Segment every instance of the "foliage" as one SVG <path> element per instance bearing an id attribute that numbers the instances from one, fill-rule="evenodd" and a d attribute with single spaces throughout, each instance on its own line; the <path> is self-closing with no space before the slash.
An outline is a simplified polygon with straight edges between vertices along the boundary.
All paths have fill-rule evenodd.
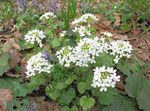
<path id="1" fill-rule="evenodd" d="M 83 108 L 83 110 L 87 110 L 94 106 L 95 102 L 95 100 L 93 98 L 84 96 L 80 98 L 80 104 Z"/>
<path id="2" fill-rule="evenodd" d="M 93 10 L 96 12 L 101 11 L 101 13 L 102 13 L 110 20 L 114 23 L 115 21 L 115 15 L 113 14 L 117 14 L 119 15 L 121 19 L 120 21 L 120 25 L 114 28 L 117 28 L 127 32 L 131 30 L 131 28 L 133 28 L 140 27 L 140 23 L 145 21 L 145 22 L 149 20 L 150 19 L 150 15 L 149 13 L 150 9 L 149 4 L 150 6 L 150 2 L 147 0 L 122 0 L 114 2 L 109 2 L 111 1 L 107 0 L 106 1 L 98 3 L 98 4 L 93 7 Z M 142 29 L 145 30 L 149 30 L 147 26 L 146 26 Z"/>
<path id="3" fill-rule="evenodd" d="M 16 14 L 15 13 L 13 6 L 13 4 L 9 2 L 6 2 L 2 1 L 0 5 L 0 22 L 9 20 L 13 18 L 13 16 L 14 18 Z"/>
<path id="4" fill-rule="evenodd" d="M 75 18 L 76 14 L 77 5 L 76 7 L 77 3 L 76 0 L 67 0 L 67 4 L 68 4 L 67 10 L 63 11 L 63 13 L 62 13 L 64 17 L 64 27 L 65 29 L 69 29 L 69 24 L 71 19 Z"/>
<path id="5" fill-rule="evenodd" d="M 9 53 L 7 52 L 5 53 L 4 54 L 0 56 L 0 62 L 1 60 L 0 65 L 0 75 L 1 77 L 4 73 L 5 72 L 7 71 L 9 67 L 8 63 L 9 57 Z"/>
<path id="6" fill-rule="evenodd" d="M 42 73 L 38 74 L 35 70 L 35 75 L 29 78 L 25 77 L 19 77 L 13 78 L 7 77 L 6 72 L 9 71 L 9 53 L 7 52 L 0 56 L 0 88 L 7 88 L 11 90 L 14 98 L 14 100 L 7 104 L 10 111 L 23 111 L 25 106 L 26 106 L 31 102 L 27 99 L 29 95 L 37 93 L 41 90 L 40 87 L 41 85 L 44 90 L 44 95 L 50 99 L 56 101 L 60 106 L 62 111 L 78 111 L 79 107 L 85 110 L 91 110 L 95 106 L 99 106 L 99 111 L 134 111 L 138 110 L 149 111 L 150 95 L 149 97 L 150 89 L 150 80 L 146 77 L 145 70 L 149 70 L 149 64 L 143 65 L 140 60 L 136 59 L 136 55 L 133 54 L 131 58 L 124 56 L 120 56 L 118 63 L 114 62 L 115 55 L 111 54 L 111 50 L 99 52 L 96 56 L 95 52 L 98 51 L 103 44 L 103 42 L 106 43 L 105 45 L 110 45 L 111 40 L 107 37 L 102 36 L 103 40 L 102 42 L 100 38 L 98 38 L 98 42 L 101 41 L 102 43 L 97 49 L 93 49 L 90 53 L 89 59 L 94 58 L 94 63 L 87 62 L 87 68 L 74 63 L 77 61 L 79 61 L 84 58 L 75 59 L 75 62 L 72 62 L 74 58 L 71 59 L 70 66 L 66 67 L 63 63 L 61 64 L 56 53 L 63 48 L 68 46 L 72 47 L 75 51 L 74 53 L 83 49 L 86 52 L 89 48 L 85 42 L 85 47 L 78 47 L 84 38 L 91 41 L 96 39 L 96 29 L 94 29 L 92 18 L 87 18 L 86 23 L 75 24 L 76 25 L 82 25 L 91 32 L 91 35 L 81 36 L 81 34 L 74 31 L 74 28 L 79 28 L 77 27 L 70 26 L 71 22 L 76 16 L 76 6 L 77 4 L 75 0 L 68 0 L 68 10 L 63 12 L 64 16 L 64 21 L 61 20 L 61 18 L 51 18 L 44 21 L 39 21 L 39 14 L 29 9 L 25 10 L 17 15 L 10 11 L 13 7 L 8 5 L 2 9 L 7 9 L 5 15 L 1 14 L 1 20 L 12 18 L 11 14 L 16 17 L 16 24 L 18 29 L 24 33 L 27 33 L 28 30 L 33 29 L 43 30 L 45 34 L 46 38 L 42 41 L 44 46 L 41 48 L 36 44 L 29 44 L 22 38 L 19 39 L 20 50 L 19 51 L 23 53 L 26 59 L 28 59 L 33 55 L 46 50 L 49 55 L 46 55 L 53 67 L 49 73 Z M 130 25 L 131 19 L 138 9 L 138 17 L 141 12 L 142 8 L 140 8 L 138 2 L 143 3 L 144 0 L 139 1 L 136 3 L 130 0 L 128 0 L 128 6 L 126 2 L 121 1 L 117 3 L 111 4 L 108 1 L 103 4 L 99 4 L 102 10 L 107 17 L 113 21 L 115 21 L 112 15 L 115 12 L 120 13 L 122 17 L 121 20 L 121 25 Z M 104 66 L 109 67 L 108 69 L 112 71 L 111 68 L 114 68 L 121 81 L 114 85 L 117 87 L 108 87 L 106 91 L 100 91 L 99 87 L 95 88 L 91 85 L 93 81 L 95 67 L 102 67 Z M 99 72 L 104 75 L 96 78 L 104 79 L 108 76 L 110 76 L 108 72 Z M 60 37 L 59 33 L 63 28 L 66 29 L 63 37 Z M 84 12 L 90 12 L 93 10 L 85 6 Z M 112 10 L 104 10 L 110 5 L 112 5 Z M 124 86 L 121 91 L 118 87 L 121 84 Z M 146 14 L 141 17 L 147 20 Z M 67 60 L 73 55 L 68 55 L 66 60 Z M 91 47 L 97 43 L 93 41 Z M 91 1 L 87 0 L 89 6 L 90 6 Z M 82 55 L 82 53 L 75 55 L 78 56 Z M 142 6 L 144 9 L 148 6 Z M 66 54 L 67 50 L 62 53 Z M 115 5 L 118 8 L 114 8 Z M 75 50 L 76 47 L 79 50 Z M 17 107 L 15 110 L 14 106 Z M 17 66 L 20 68 L 22 66 Z M 85 2 L 86 0 L 82 0 Z"/>

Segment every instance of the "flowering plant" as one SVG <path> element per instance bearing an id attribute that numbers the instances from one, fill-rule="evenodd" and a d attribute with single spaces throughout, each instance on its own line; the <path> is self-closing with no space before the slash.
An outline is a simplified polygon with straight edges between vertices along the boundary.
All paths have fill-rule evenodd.
<path id="1" fill-rule="evenodd" d="M 114 35 L 110 32 L 105 31 L 99 34 L 95 28 L 95 23 L 98 22 L 97 16 L 90 13 L 87 13 L 75 19 L 76 13 L 76 0 L 68 0 L 68 12 L 63 15 L 65 15 L 64 22 L 61 18 L 61 13 L 56 12 L 57 8 L 56 1 L 51 0 L 50 10 L 43 14 L 38 14 L 32 10 L 23 10 L 15 16 L 17 28 L 21 31 L 23 31 L 24 36 L 15 40 L 11 39 L 10 41 L 11 49 L 7 49 L 9 42 L 4 45 L 3 52 L 6 48 L 8 52 L 0 53 L 0 77 L 0 88 L 10 88 L 15 99 L 8 105 L 10 111 L 24 111 L 38 109 L 36 103 L 31 104 L 29 107 L 23 108 L 28 104 L 30 104 L 28 97 L 36 94 L 41 95 L 46 97 L 45 101 L 51 99 L 58 103 L 60 107 L 60 111 L 87 111 L 96 109 L 96 111 L 137 111 L 141 110 L 146 111 L 150 111 L 148 106 L 150 102 L 150 84 L 148 70 L 149 72 L 149 64 L 143 64 L 136 56 L 135 51 L 129 41 L 112 39 Z M 25 3 L 24 0 L 17 0 L 21 3 Z M 6 12 L 11 12 L 10 8 Z M 31 109 L 33 104 L 35 109 Z M 15 43 L 19 43 L 20 47 Z"/>
<path id="2" fill-rule="evenodd" d="M 131 58 L 133 55 L 133 49 L 128 41 L 116 40 L 112 40 L 113 33 L 107 32 L 103 32 L 101 36 L 97 36 L 93 27 L 94 21 L 96 22 L 97 20 L 96 16 L 92 14 L 86 14 L 75 20 L 71 23 L 73 24 L 70 30 L 72 32 L 71 39 L 68 34 L 68 30 L 60 32 L 61 33 L 57 35 L 62 39 L 57 38 L 60 40 L 60 44 L 56 47 L 56 51 L 52 52 L 53 51 L 47 51 L 52 53 L 50 54 L 41 52 L 36 55 L 32 56 L 27 62 L 27 69 L 26 73 L 27 77 L 33 77 L 37 75 L 49 75 L 50 78 L 45 90 L 48 97 L 56 101 L 62 106 L 62 110 L 66 111 L 67 105 L 72 104 L 78 107 L 79 104 L 84 110 L 87 110 L 94 106 L 96 102 L 95 97 L 100 97 L 101 94 L 105 96 L 113 96 L 114 91 L 116 96 L 119 96 L 116 86 L 122 78 L 122 74 L 119 73 L 120 68 L 118 67 L 120 63 Z M 24 37 L 27 42 L 35 42 L 40 43 L 35 39 L 38 37 L 33 34 L 28 34 Z M 107 101 L 99 99 L 99 102 L 105 105 L 112 104 Z M 47 39 L 48 33 L 42 35 L 39 34 L 38 38 Z M 54 14 L 50 14 L 49 18 L 45 18 L 48 19 L 56 17 Z M 27 35 L 31 35 L 32 41 L 25 38 L 29 37 Z M 94 96 L 90 97 L 91 93 Z M 40 17 L 43 18 L 45 14 Z M 86 104 L 87 100 L 89 102 Z"/>

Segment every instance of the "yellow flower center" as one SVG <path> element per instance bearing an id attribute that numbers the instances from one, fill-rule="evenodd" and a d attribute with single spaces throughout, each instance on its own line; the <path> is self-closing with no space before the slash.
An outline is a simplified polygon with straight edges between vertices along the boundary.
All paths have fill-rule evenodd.
<path id="1" fill-rule="evenodd" d="M 81 48 L 82 50 L 83 51 L 85 52 L 89 50 L 89 44 L 85 43 L 84 44 Z"/>
<path id="2" fill-rule="evenodd" d="M 123 44 L 119 43 L 118 46 L 118 48 L 122 48 L 123 46 Z"/>
<path id="3" fill-rule="evenodd" d="M 107 72 L 101 72 L 100 75 L 100 79 L 106 79 L 111 75 Z"/>
<path id="4" fill-rule="evenodd" d="M 69 50 L 68 49 L 64 49 L 62 52 L 62 56 L 65 56 L 69 54 Z"/>

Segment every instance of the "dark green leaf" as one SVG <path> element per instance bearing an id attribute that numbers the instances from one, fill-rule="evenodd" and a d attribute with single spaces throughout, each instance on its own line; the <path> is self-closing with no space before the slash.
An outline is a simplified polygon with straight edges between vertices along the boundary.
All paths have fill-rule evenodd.
<path id="1" fill-rule="evenodd" d="M 27 105 L 31 104 L 31 100 L 30 102 L 27 98 L 22 99 L 24 100 L 17 99 L 15 98 L 14 100 L 7 103 L 7 105 L 8 111 L 24 111 L 24 110 Z"/>
<path id="2" fill-rule="evenodd" d="M 5 53 L 4 54 L 0 56 L 0 75 L 1 77 L 4 73 L 5 72 L 9 69 L 8 61 L 9 59 L 9 53 L 7 52 Z"/>
<path id="3" fill-rule="evenodd" d="M 129 76 L 128 76 L 126 80 L 125 90 L 128 94 L 129 96 L 135 98 L 140 90 L 141 90 L 142 84 L 141 85 L 142 77 L 141 75 L 134 74 Z"/>
<path id="4" fill-rule="evenodd" d="M 106 105 L 112 104 L 115 100 L 116 102 L 116 100 L 119 95 L 117 91 L 115 90 L 117 89 L 109 89 L 105 92 L 100 92 L 99 90 L 98 98 L 100 103 Z"/>
<path id="5" fill-rule="evenodd" d="M 122 96 L 121 96 L 117 98 L 119 99 L 113 102 L 115 103 L 113 103 L 107 107 L 106 107 L 101 111 L 137 111 L 136 108 L 135 104 L 133 103 L 135 102 L 130 99 Z"/>
<path id="6" fill-rule="evenodd" d="M 58 82 L 55 87 L 57 89 L 64 89 L 66 87 L 65 83 L 61 82 Z"/>
<path id="7" fill-rule="evenodd" d="M 60 110 L 65 111 L 78 111 L 77 107 L 76 106 L 72 106 L 70 109 L 68 106 L 65 106 Z"/>
<path id="8" fill-rule="evenodd" d="M 72 101 L 76 94 L 75 95 L 75 90 L 72 88 L 66 91 L 61 92 L 61 95 L 58 101 L 59 103 L 64 105 L 65 103 L 67 105 Z"/>
<path id="9" fill-rule="evenodd" d="M 117 67 L 122 73 L 123 71 L 123 74 L 128 76 L 132 74 L 142 74 L 142 70 L 141 66 L 140 61 L 136 61 L 132 63 L 129 61 L 127 60 L 123 61 L 124 60 L 120 61 L 117 65 Z"/>
<path id="10" fill-rule="evenodd" d="M 141 81 L 140 82 L 144 83 L 143 86 L 142 90 L 141 88 L 138 94 L 136 100 L 137 98 L 137 102 L 141 110 L 142 109 L 145 111 L 150 111 L 150 80 L 144 79 Z"/>
<path id="11" fill-rule="evenodd" d="M 96 60 L 96 66 L 100 66 L 99 67 L 104 65 L 105 66 L 109 66 L 113 67 L 115 65 L 113 61 L 113 56 L 105 53 L 101 53 L 103 54 L 99 54 L 101 55 L 97 57 Z"/>

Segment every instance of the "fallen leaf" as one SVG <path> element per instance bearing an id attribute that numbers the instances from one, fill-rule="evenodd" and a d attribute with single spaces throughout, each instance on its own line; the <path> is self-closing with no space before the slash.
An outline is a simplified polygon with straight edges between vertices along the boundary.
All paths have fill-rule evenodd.
<path id="1" fill-rule="evenodd" d="M 26 107 L 26 109 L 31 108 L 31 109 L 35 109 L 37 110 L 33 110 L 33 111 L 60 111 L 60 107 L 59 106 L 56 102 L 52 101 L 45 101 L 45 97 L 41 96 L 41 97 L 30 98 L 32 99 L 30 100 L 34 102 L 30 105 Z M 32 111 L 32 110 L 25 110 L 26 111 Z M 38 108 L 38 110 L 37 109 Z"/>
<path id="2" fill-rule="evenodd" d="M 123 35 L 113 34 L 113 38 L 115 39 L 122 40 L 128 40 L 128 36 L 127 35 Z"/>
<path id="3" fill-rule="evenodd" d="M 116 83 L 116 86 L 119 90 L 124 91 L 125 87 L 123 82 L 122 79 L 120 81 Z"/>
<path id="4" fill-rule="evenodd" d="M 17 65 L 21 60 L 22 54 L 15 49 L 10 49 L 9 51 L 10 55 L 9 64 L 10 68 L 13 68 L 17 66 Z"/>
<path id="5" fill-rule="evenodd" d="M 7 102 L 12 100 L 13 99 L 11 91 L 8 89 L 0 89 L 0 95 L 6 102 L 7 100 Z"/>
<path id="6" fill-rule="evenodd" d="M 21 60 L 20 65 L 20 72 L 23 76 L 24 75 L 26 71 L 26 67 L 27 59 L 25 57 Z"/>
<path id="7" fill-rule="evenodd" d="M 4 48 L 7 50 L 11 49 L 9 48 L 14 48 L 19 50 L 20 48 L 20 47 L 16 42 L 14 38 L 9 38 L 11 39 L 7 39 L 6 43 L 4 44 Z"/>
<path id="8" fill-rule="evenodd" d="M 115 21 L 113 25 L 113 27 L 121 26 L 120 25 L 121 19 L 120 14 L 114 13 L 113 16 L 114 14 Z"/>
<path id="9" fill-rule="evenodd" d="M 0 89 L 0 111 L 7 111 L 7 102 L 11 101 L 13 99 L 11 91 L 8 89 Z"/>
<path id="10" fill-rule="evenodd" d="M 7 108 L 7 104 L 5 100 L 0 96 L 0 111 L 8 111 Z"/>

